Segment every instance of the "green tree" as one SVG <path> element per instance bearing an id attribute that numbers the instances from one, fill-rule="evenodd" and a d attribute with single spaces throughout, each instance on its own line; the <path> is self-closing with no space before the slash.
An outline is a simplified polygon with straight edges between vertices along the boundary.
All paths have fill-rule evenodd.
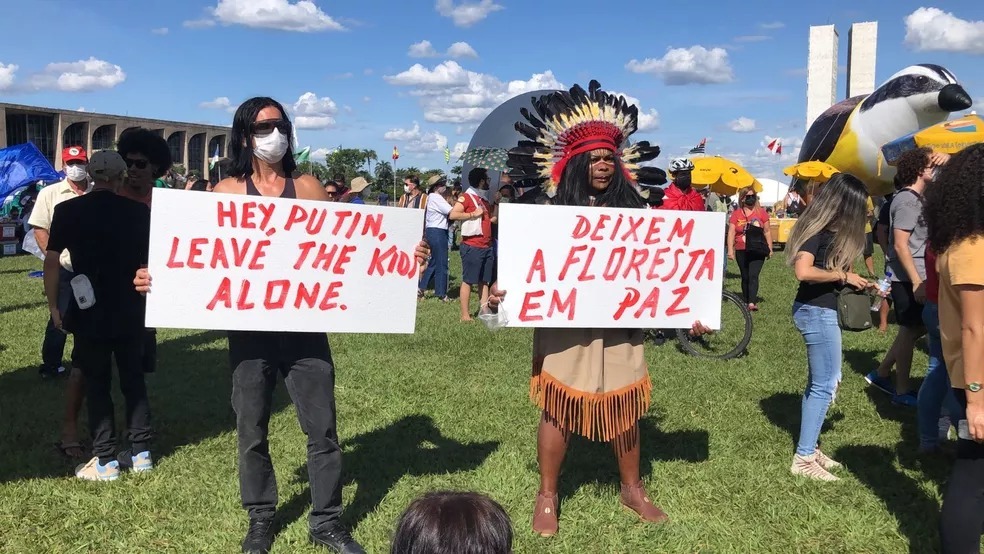
<path id="1" fill-rule="evenodd" d="M 338 148 L 326 156 L 327 170 L 330 177 L 339 174 L 344 175 L 346 183 L 357 175 L 359 170 L 367 163 L 366 151 L 361 149 Z"/>
<path id="2" fill-rule="evenodd" d="M 460 164 L 456 164 L 458 165 L 455 165 L 451 168 L 450 173 L 454 178 L 458 178 L 460 179 L 462 175 L 462 165 Z"/>
<path id="3" fill-rule="evenodd" d="M 327 181 L 330 177 L 327 167 L 323 164 L 309 160 L 298 164 L 298 171 L 315 176 L 319 181 L 323 182 Z"/>

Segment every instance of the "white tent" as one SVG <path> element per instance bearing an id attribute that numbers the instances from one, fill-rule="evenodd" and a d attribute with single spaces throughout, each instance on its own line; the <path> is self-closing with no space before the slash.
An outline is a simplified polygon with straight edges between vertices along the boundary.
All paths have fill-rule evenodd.
<path id="1" fill-rule="evenodd" d="M 765 178 L 757 179 L 762 185 L 763 189 L 759 196 L 760 204 L 765 207 L 770 207 L 784 199 L 788 191 L 788 184 L 772 179 Z"/>

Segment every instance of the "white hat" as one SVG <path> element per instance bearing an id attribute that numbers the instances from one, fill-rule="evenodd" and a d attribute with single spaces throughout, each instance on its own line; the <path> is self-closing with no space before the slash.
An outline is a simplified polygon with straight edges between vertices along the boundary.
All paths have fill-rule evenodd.
<path id="1" fill-rule="evenodd" d="M 123 159 L 116 151 L 110 150 L 102 150 L 94 153 L 89 160 L 87 171 L 93 180 L 104 181 L 110 181 L 122 177 L 126 172 L 127 166 Z"/>
<path id="2" fill-rule="evenodd" d="M 350 191 L 354 193 L 358 193 L 363 191 L 369 184 L 367 180 L 361 176 L 353 179 L 350 184 Z"/>

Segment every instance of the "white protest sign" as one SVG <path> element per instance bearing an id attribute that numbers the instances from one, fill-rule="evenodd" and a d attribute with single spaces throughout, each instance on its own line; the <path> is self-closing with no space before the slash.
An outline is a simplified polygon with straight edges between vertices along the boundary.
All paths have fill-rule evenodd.
<path id="1" fill-rule="evenodd" d="M 152 277 L 152 291 L 147 297 L 147 327 L 257 331 L 414 333 L 418 266 L 413 254 L 423 227 L 423 211 L 362 205 L 175 190 L 154 189 L 148 269 Z"/>
<path id="2" fill-rule="evenodd" d="M 725 219 L 722 213 L 534 205 L 502 204 L 500 208 L 498 279 L 499 288 L 508 291 L 503 305 L 511 327 L 584 328 L 690 328 L 696 320 L 714 330 L 720 329 Z"/>

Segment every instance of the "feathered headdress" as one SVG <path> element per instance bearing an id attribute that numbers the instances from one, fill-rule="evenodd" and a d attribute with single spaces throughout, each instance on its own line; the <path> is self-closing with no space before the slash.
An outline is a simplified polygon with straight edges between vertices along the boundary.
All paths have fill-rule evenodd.
<path id="1" fill-rule="evenodd" d="M 656 167 L 639 167 L 639 163 L 655 159 L 661 150 L 645 141 L 623 148 L 624 143 L 638 128 L 638 108 L 628 103 L 625 98 L 602 91 L 598 82 L 592 79 L 587 92 L 576 84 L 568 92 L 560 91 L 532 99 L 535 115 L 525 108 L 519 110 L 529 124 L 520 121 L 515 124 L 515 129 L 530 140 L 520 140 L 518 146 L 510 150 L 508 163 L 515 173 L 522 174 L 524 178 L 544 180 L 547 192 L 555 191 L 570 159 L 579 154 L 602 148 L 610 150 L 620 157 L 627 178 L 636 183 L 659 185 L 666 182 L 666 173 Z"/>

